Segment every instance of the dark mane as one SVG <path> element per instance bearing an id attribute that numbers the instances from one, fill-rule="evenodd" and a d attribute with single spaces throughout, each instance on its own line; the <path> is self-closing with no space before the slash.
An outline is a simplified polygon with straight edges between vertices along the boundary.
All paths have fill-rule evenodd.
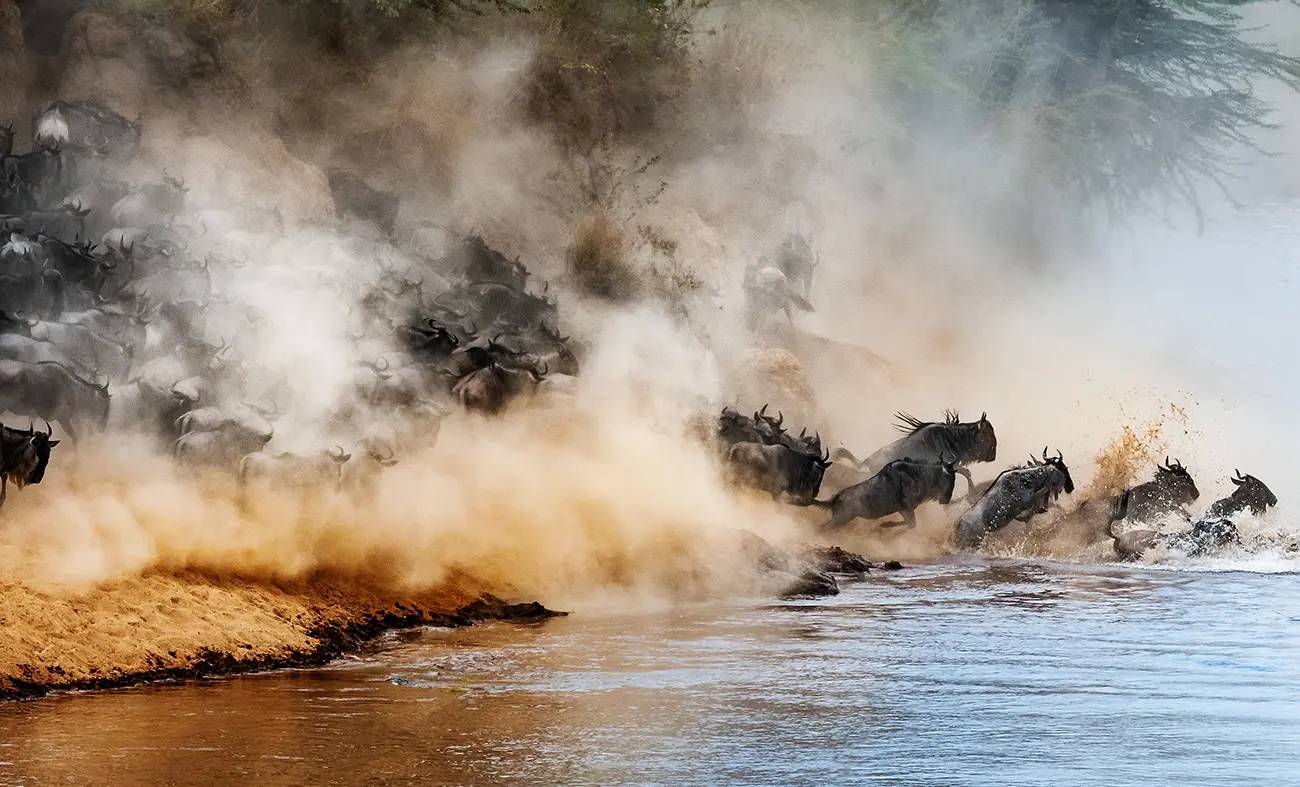
<path id="1" fill-rule="evenodd" d="M 944 409 L 944 422 L 925 422 L 903 411 L 896 412 L 894 417 L 899 420 L 894 427 L 899 431 L 909 435 L 915 433 L 928 426 L 936 425 L 955 426 L 965 426 L 969 424 L 961 424 L 958 411 L 949 409 Z"/>

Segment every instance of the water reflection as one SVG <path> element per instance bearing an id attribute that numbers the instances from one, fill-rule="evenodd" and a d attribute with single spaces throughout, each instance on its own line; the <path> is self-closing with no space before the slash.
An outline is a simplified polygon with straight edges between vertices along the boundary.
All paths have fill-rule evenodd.
<path id="1" fill-rule="evenodd" d="M 607 617 L 580 614 L 539 627 L 488 626 L 460 631 L 430 630 L 396 635 L 363 656 L 324 668 L 171 687 L 156 687 L 0 706 L 0 782 L 334 784 L 428 782 L 610 783 L 880 781 L 908 784 L 1036 784 L 1060 780 L 1114 784 L 1169 782 L 1232 784 L 1287 782 L 1300 774 L 1300 647 L 1294 623 L 1300 615 L 1300 580 L 1293 575 L 1187 574 L 974 559 L 877 575 L 832 600 L 695 606 L 664 612 Z"/>

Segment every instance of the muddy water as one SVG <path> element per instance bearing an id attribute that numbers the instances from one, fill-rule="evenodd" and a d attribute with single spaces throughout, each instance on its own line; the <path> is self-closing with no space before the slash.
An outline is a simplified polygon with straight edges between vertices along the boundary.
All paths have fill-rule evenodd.
<path id="1" fill-rule="evenodd" d="M 272 785 L 428 782 L 673 783 L 741 780 L 754 783 L 865 782 L 908 784 L 1300 784 L 1300 575 L 1136 570 L 1017 562 L 963 562 L 917 567 L 850 586 L 835 599 L 787 603 L 756 601 L 617 615 L 583 614 L 533 627 L 494 625 L 464 630 L 427 630 L 391 637 L 361 656 L 323 668 L 183 685 L 61 697 L 0 706 L 0 784 L 254 783 Z"/>

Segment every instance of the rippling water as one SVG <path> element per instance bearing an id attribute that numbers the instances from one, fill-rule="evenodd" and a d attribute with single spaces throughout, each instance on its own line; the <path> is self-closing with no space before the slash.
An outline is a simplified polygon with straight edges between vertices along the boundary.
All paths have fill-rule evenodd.
<path id="1" fill-rule="evenodd" d="M 757 783 L 860 782 L 911 784 L 1300 784 L 1300 575 L 1161 571 L 1043 563 L 970 561 L 917 567 L 852 584 L 835 599 L 789 603 L 755 602 L 680 607 L 668 612 L 612 616 L 581 614 L 535 626 L 491 625 L 461 630 L 425 630 L 392 637 L 361 656 L 323 668 L 182 685 L 59 697 L 0 706 L 0 783 L 346 784 L 403 782 L 670 783 L 740 780 Z"/>

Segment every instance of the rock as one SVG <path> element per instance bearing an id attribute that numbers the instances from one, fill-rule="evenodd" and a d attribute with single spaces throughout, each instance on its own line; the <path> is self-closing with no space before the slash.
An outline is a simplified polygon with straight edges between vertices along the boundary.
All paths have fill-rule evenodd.
<path id="1" fill-rule="evenodd" d="M 27 111 L 27 91 L 31 73 L 23 34 L 21 13 L 13 0 L 0 0 L 0 124 L 11 122 Z"/>
<path id="2" fill-rule="evenodd" d="M 93 12 L 88 12 L 78 17 L 77 28 L 74 39 L 75 45 L 82 50 L 76 54 L 91 57 L 109 59 L 121 57 L 127 53 L 131 40 L 131 33 L 119 20 L 104 14 Z"/>
<path id="3" fill-rule="evenodd" d="M 162 27 L 151 27 L 144 32 L 144 39 L 147 53 L 163 82 L 173 87 L 184 87 L 192 81 L 212 76 L 219 70 L 217 60 L 212 51 L 200 45 L 189 37 L 173 29 Z"/>
<path id="4" fill-rule="evenodd" d="M 849 552 L 837 546 L 807 547 L 800 556 L 823 572 L 860 575 L 867 573 L 872 568 L 872 564 L 860 555 Z"/>
<path id="5" fill-rule="evenodd" d="M 839 594 L 838 584 L 833 576 L 816 563 L 797 557 L 774 546 L 752 532 L 742 531 L 739 547 L 746 561 L 755 566 L 760 572 L 771 575 L 780 588 L 778 595 L 783 598 L 827 596 Z"/>
<path id="6" fill-rule="evenodd" d="M 798 575 L 791 575 L 792 581 L 781 594 L 781 598 L 818 597 L 835 595 L 839 593 L 838 583 L 831 574 L 810 568 Z"/>
<path id="7" fill-rule="evenodd" d="M 491 594 L 485 594 L 459 610 L 458 614 L 471 621 L 492 620 L 501 620 L 515 622 L 533 622 L 561 616 L 568 616 L 568 612 L 551 610 L 536 602 L 510 604 Z"/>
<path id="8" fill-rule="evenodd" d="M 799 359 L 787 350 L 775 348 L 755 348 L 743 352 L 734 362 L 728 372 L 724 388 L 738 396 L 742 404 L 756 408 L 770 402 L 770 410 L 782 410 L 788 422 L 810 423 L 815 421 L 817 410 L 814 392 L 804 368 Z"/>
<path id="9" fill-rule="evenodd" d="M 901 570 L 905 567 L 900 562 L 896 561 L 889 561 L 880 565 L 879 568 L 886 571 L 894 571 Z"/>
<path id="10" fill-rule="evenodd" d="M 396 195 L 375 189 L 361 179 L 341 169 L 333 169 L 328 172 L 329 186 L 335 203 L 337 215 L 341 218 L 350 216 L 373 222 L 381 231 L 391 234 L 400 205 L 400 200 Z"/>

